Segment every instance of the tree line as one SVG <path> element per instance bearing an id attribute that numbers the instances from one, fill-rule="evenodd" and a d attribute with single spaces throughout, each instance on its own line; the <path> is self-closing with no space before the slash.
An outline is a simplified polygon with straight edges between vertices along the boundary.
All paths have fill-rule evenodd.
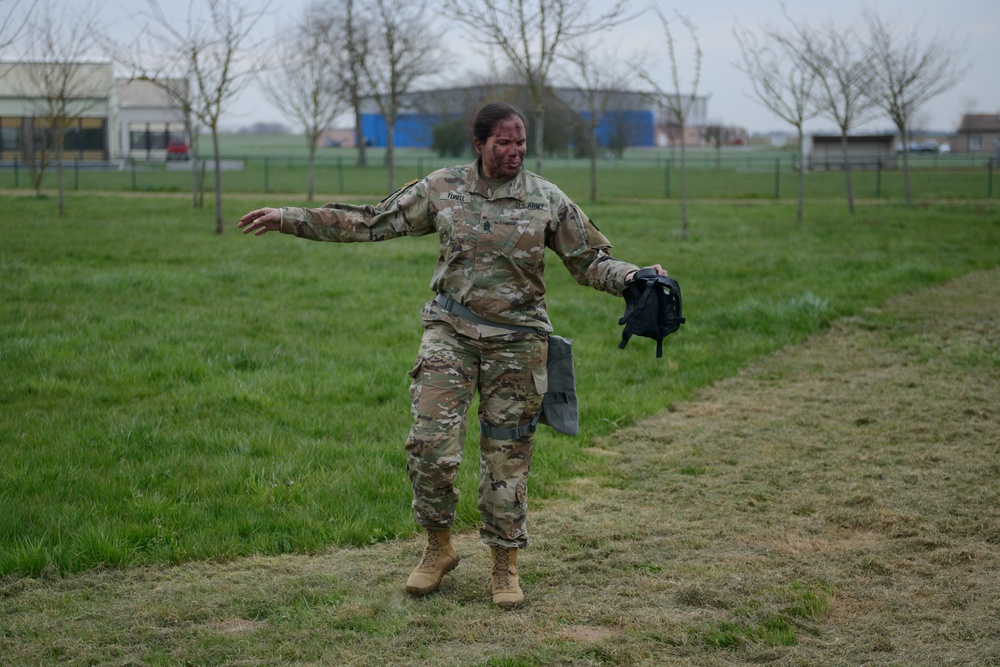
<path id="1" fill-rule="evenodd" d="M 262 40 L 263 26 L 275 16 L 274 0 L 207 0 L 189 2 L 184 20 L 172 19 L 158 0 L 144 0 L 144 9 L 131 17 L 136 27 L 133 40 L 112 41 L 92 3 L 55 13 L 47 0 L 16 0 L 0 21 L 0 53 L 20 39 L 31 62 L 46 64 L 36 72 L 40 114 L 51 119 L 62 211 L 60 127 L 67 127 L 77 109 L 70 100 L 81 97 L 79 67 L 86 54 L 101 51 L 132 78 L 158 86 L 182 116 L 195 158 L 202 129 L 213 143 L 216 232 L 223 232 L 219 122 L 254 80 L 264 93 L 301 132 L 309 150 L 308 199 L 314 199 L 315 153 L 321 133 L 344 113 L 354 114 L 358 165 L 368 161 L 361 117 L 364 102 L 375 104 L 387 127 L 388 192 L 396 187 L 394 131 L 397 119 L 420 88 L 449 70 L 453 75 L 457 56 L 447 50 L 445 37 L 426 0 L 314 0 L 279 33 Z M 681 148 L 682 236 L 687 231 L 685 131 L 698 94 L 703 54 L 692 21 L 677 12 L 670 18 L 656 8 L 664 39 L 649 50 L 622 55 L 602 43 L 602 32 L 651 12 L 649 6 L 633 13 L 629 0 L 616 0 L 594 14 L 585 0 L 496 0 L 486 3 L 445 0 L 443 13 L 467 28 L 471 39 L 490 59 L 490 72 L 463 76 L 464 86 L 481 85 L 522 106 L 529 117 L 530 147 L 535 171 L 542 173 L 548 135 L 575 129 L 574 141 L 591 160 L 591 199 L 597 199 L 597 125 L 625 92 L 644 84 L 646 100 L 661 109 Z M 841 131 L 848 205 L 854 213 L 847 135 L 881 111 L 893 120 L 906 147 L 914 116 L 929 100 L 954 86 L 969 69 L 960 50 L 944 37 L 925 39 L 866 9 L 862 18 L 846 26 L 827 21 L 815 26 L 784 13 L 785 24 L 733 27 L 743 57 L 737 67 L 744 73 L 754 99 L 797 130 L 801 146 L 805 122 L 821 115 L 832 120 Z M 473 109 L 485 100 L 468 100 L 463 109 L 443 109 L 438 141 L 453 151 Z M 554 93 L 556 81 L 580 91 L 571 109 Z M 670 83 L 663 86 L 648 64 L 657 59 L 669 64 Z M 680 53 L 674 36 L 679 26 L 691 36 L 692 53 Z M 193 204 L 198 207 L 199 160 L 192 160 Z M 802 219 L 803 169 L 799 170 L 798 221 Z M 906 151 L 903 158 L 906 199 L 911 199 Z M 32 165 L 40 183 L 45 164 Z"/>
<path id="2" fill-rule="evenodd" d="M 830 19 L 816 25 L 794 18 L 784 10 L 784 25 L 762 24 L 755 30 L 736 25 L 733 32 L 743 56 L 739 66 L 751 85 L 754 99 L 796 129 L 800 147 L 804 138 L 804 123 L 820 115 L 835 123 L 840 132 L 848 209 L 852 215 L 855 209 L 847 138 L 852 131 L 881 114 L 891 119 L 901 138 L 905 199 L 907 204 L 912 202 L 908 156 L 909 137 L 915 117 L 930 100 L 955 86 L 971 68 L 961 49 L 940 34 L 928 39 L 919 36 L 916 28 L 906 30 L 896 22 L 879 16 L 874 10 L 866 9 L 861 18 L 841 25 Z M 801 223 L 803 215 L 804 169 L 799 165 L 797 221 Z"/>

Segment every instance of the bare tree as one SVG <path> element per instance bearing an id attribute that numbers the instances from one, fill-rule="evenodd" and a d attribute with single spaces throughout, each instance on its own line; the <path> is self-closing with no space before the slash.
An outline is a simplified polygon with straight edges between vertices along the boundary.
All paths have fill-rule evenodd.
<path id="1" fill-rule="evenodd" d="M 917 112 L 930 100 L 955 86 L 968 72 L 971 65 L 963 61 L 962 52 L 939 35 L 928 41 L 921 38 L 916 27 L 905 35 L 894 22 L 883 19 L 869 8 L 864 15 L 869 31 L 870 44 L 875 65 L 873 95 L 876 102 L 890 117 L 899 132 L 903 148 L 903 165 L 905 200 L 907 204 L 912 203 L 909 168 L 909 137 Z"/>
<path id="2" fill-rule="evenodd" d="M 214 155 L 215 232 L 220 235 L 223 230 L 221 168 L 221 156 L 219 146 L 219 123 L 221 116 L 253 80 L 260 69 L 260 61 L 255 56 L 256 46 L 248 41 L 258 23 L 267 13 L 271 0 L 265 0 L 255 8 L 248 8 L 238 0 L 206 0 L 208 16 L 195 15 L 194 10 L 202 3 L 189 0 L 186 20 L 182 27 L 165 14 L 158 0 L 146 0 L 149 24 L 142 34 L 151 46 L 154 63 L 146 64 L 138 47 L 131 64 L 139 69 L 135 76 L 158 83 L 170 79 L 182 79 L 190 82 L 185 94 L 177 88 L 167 90 L 173 95 L 185 95 L 177 103 L 210 130 Z"/>
<path id="3" fill-rule="evenodd" d="M 677 18 L 689 33 L 694 46 L 694 70 L 689 94 L 681 94 L 681 84 L 675 40 L 669 22 L 659 10 L 656 10 L 664 31 L 670 64 L 673 92 L 665 92 L 650 73 L 642 71 L 641 76 L 655 89 L 657 99 L 667 114 L 667 125 L 676 129 L 680 140 L 681 154 L 681 187 L 682 239 L 686 239 L 688 223 L 687 206 L 686 137 L 686 127 L 698 98 L 697 92 L 700 81 L 701 67 L 703 54 L 694 24 L 686 17 L 678 13 Z"/>
<path id="4" fill-rule="evenodd" d="M 783 48 L 790 49 L 816 76 L 816 103 L 820 113 L 834 122 L 840 131 L 848 207 L 852 215 L 855 211 L 848 138 L 849 132 L 873 117 L 876 106 L 873 98 L 875 70 L 872 54 L 867 45 L 855 39 L 855 26 L 839 27 L 831 21 L 826 22 L 817 30 L 802 22 L 796 22 L 788 17 L 793 29 L 790 34 L 780 34 L 776 36 Z"/>
<path id="5" fill-rule="evenodd" d="M 76 121 L 108 99 L 113 85 L 111 77 L 102 73 L 107 67 L 85 59 L 100 47 L 95 36 L 104 30 L 95 18 L 96 12 L 92 6 L 83 6 L 76 11 L 56 10 L 46 1 L 40 10 L 32 13 L 25 26 L 24 76 L 13 84 L 19 95 L 28 100 L 34 111 L 33 136 L 25 137 L 25 159 L 36 193 L 40 193 L 46 171 L 54 163 L 56 167 L 59 215 L 65 214 L 65 198 L 63 178 L 63 161 L 67 132 Z"/>
<path id="6" fill-rule="evenodd" d="M 163 94 L 169 107 L 179 112 L 184 126 L 184 131 L 190 141 L 192 188 L 192 206 L 197 209 L 201 204 L 200 195 L 198 129 L 194 120 L 193 108 L 194 102 L 190 85 L 191 75 L 190 70 L 185 72 L 175 61 L 166 54 L 161 54 L 157 61 L 172 64 L 168 71 L 166 67 L 149 68 L 145 63 L 146 54 L 138 40 L 125 44 L 116 42 L 109 37 L 104 37 L 103 47 L 113 61 L 129 73 L 132 81 L 140 80 L 145 81 L 154 86 Z"/>
<path id="7" fill-rule="evenodd" d="M 307 201 L 313 201 L 315 191 L 315 159 L 317 147 L 322 134 L 347 107 L 342 94 L 344 90 L 336 56 L 339 46 L 336 40 L 340 27 L 337 22 L 328 20 L 320 5 L 315 4 L 307 7 L 293 32 L 298 36 L 295 40 L 277 40 L 279 44 L 276 50 L 278 66 L 264 76 L 264 91 L 284 113 L 302 129 L 307 144 L 308 156 L 308 174 Z"/>
<path id="8" fill-rule="evenodd" d="M 620 113 L 624 110 L 622 102 L 626 93 L 633 84 L 640 66 L 638 54 L 627 62 L 618 60 L 615 54 L 601 52 L 598 44 L 592 44 L 586 36 L 568 46 L 565 58 L 569 66 L 565 74 L 568 80 L 578 88 L 582 97 L 584 115 L 577 116 L 578 122 L 586 134 L 586 139 L 589 143 L 590 175 L 590 201 L 597 201 L 597 171 L 598 147 L 597 131 L 608 112 Z"/>
<path id="9" fill-rule="evenodd" d="M 541 175 L 544 150 L 545 100 L 550 84 L 550 75 L 553 65 L 567 42 L 619 25 L 627 20 L 628 0 L 615 0 L 610 9 L 590 19 L 587 0 L 499 0 L 488 2 L 467 2 L 463 0 L 447 0 L 447 6 L 450 14 L 469 26 L 487 45 L 499 48 L 511 64 L 526 81 L 535 116 L 533 132 L 533 151 L 535 155 L 535 171 Z"/>
<path id="10" fill-rule="evenodd" d="M 760 37 L 748 29 L 742 29 L 737 25 L 733 32 L 741 50 L 742 63 L 736 65 L 748 78 L 753 90 L 753 99 L 796 128 L 799 149 L 796 223 L 801 224 L 803 219 L 805 167 L 802 151 L 804 144 L 804 124 L 819 114 L 814 95 L 816 76 L 815 70 L 806 63 L 788 39 L 782 39 L 779 29 L 769 26 L 763 26 Z"/>
<path id="11" fill-rule="evenodd" d="M 721 122 L 714 122 L 705 126 L 702 130 L 702 135 L 705 142 L 716 150 L 716 168 L 721 170 L 721 156 L 722 148 L 731 144 L 737 136 L 737 131 L 734 127 L 725 125 Z"/>
<path id="12" fill-rule="evenodd" d="M 0 53 L 15 42 L 25 27 L 39 0 L 14 0 L 7 8 L 6 12 L 0 16 Z M 18 11 L 22 4 L 26 5 L 22 14 L 18 15 Z"/>
<path id="13" fill-rule="evenodd" d="M 369 24 L 358 15 L 359 7 L 356 0 L 340 0 L 341 4 L 343 33 L 338 36 L 342 47 L 339 51 L 339 62 L 344 88 L 344 95 L 349 101 L 354 114 L 355 128 L 355 141 L 358 153 L 357 166 L 367 166 L 367 140 L 364 135 L 361 106 L 365 91 L 364 63 L 370 58 L 372 40 Z"/>
<path id="14" fill-rule="evenodd" d="M 405 97 L 419 80 L 436 73 L 444 57 L 441 40 L 437 39 L 431 26 L 425 0 L 374 0 L 371 12 L 373 38 L 371 55 L 363 64 L 365 78 L 387 127 L 387 143 L 386 158 L 389 192 L 395 190 L 395 125 Z"/>

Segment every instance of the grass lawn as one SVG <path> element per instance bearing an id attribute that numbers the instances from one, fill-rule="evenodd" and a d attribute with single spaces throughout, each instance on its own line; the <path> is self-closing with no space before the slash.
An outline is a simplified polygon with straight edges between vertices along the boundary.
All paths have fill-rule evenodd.
<path id="1" fill-rule="evenodd" d="M 414 600 L 403 591 L 403 582 L 422 548 L 419 540 L 397 540 L 361 547 L 329 547 L 318 552 L 120 568 L 93 568 L 77 574 L 10 575 L 0 579 L 0 663 L 12 665 L 344 665 L 514 667 L 622 665 L 632 667 L 746 665 L 870 665 L 882 667 L 997 664 L 1000 629 L 1000 534 L 995 520 L 1000 462 L 997 386 L 1000 376 L 1000 272 L 995 268 L 895 297 L 878 307 L 832 322 L 825 331 L 764 358 L 642 422 L 587 441 L 581 454 L 596 462 L 559 483 L 560 493 L 532 504 L 532 546 L 518 559 L 527 604 L 510 612 L 491 607 L 486 582 L 489 556 L 473 530 L 456 535 L 462 562 L 435 594 Z"/>
<path id="2" fill-rule="evenodd" d="M 418 307 L 432 296 L 427 288 L 437 250 L 431 238 L 337 247 L 278 236 L 244 238 L 232 225 L 221 238 L 211 234 L 210 209 L 193 212 L 184 196 L 110 197 L 80 195 L 68 199 L 68 216 L 57 218 L 53 199 L 7 196 L 0 251 L 0 534 L 0 573 L 77 572 L 100 565 L 127 566 L 229 559 L 256 554 L 312 553 L 333 545 L 359 545 L 413 534 L 402 446 L 409 422 L 407 376 L 420 336 Z M 809 201 L 807 225 L 795 227 L 792 205 L 692 203 L 689 239 L 680 242 L 677 202 L 652 200 L 641 203 L 604 202 L 585 207 L 624 257 L 640 264 L 662 262 L 681 283 L 688 325 L 665 342 L 665 359 L 655 360 L 653 342 L 634 338 L 625 351 L 617 350 L 623 301 L 575 285 L 553 256 L 548 273 L 550 310 L 558 333 L 575 338 L 583 436 L 575 440 L 540 429 L 531 483 L 534 499 L 562 496 L 567 480 L 601 465 L 586 449 L 596 441 L 678 402 L 753 361 L 891 297 L 1000 263 L 1000 220 L 994 207 L 976 205 L 864 206 L 850 219 L 839 201 Z M 461 478 L 460 529 L 475 526 L 476 427 L 473 422 Z M 226 197 L 227 219 L 270 201 Z"/>

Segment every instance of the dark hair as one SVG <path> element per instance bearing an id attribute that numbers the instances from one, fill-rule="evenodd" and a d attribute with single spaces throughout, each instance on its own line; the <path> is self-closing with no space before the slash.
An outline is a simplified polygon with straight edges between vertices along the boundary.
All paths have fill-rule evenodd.
<path id="1" fill-rule="evenodd" d="M 502 102 L 493 102 L 485 106 L 478 112 L 473 125 L 473 137 L 483 144 L 490 137 L 498 124 L 514 117 L 519 118 L 527 126 L 526 118 L 522 111 L 513 105 Z"/>

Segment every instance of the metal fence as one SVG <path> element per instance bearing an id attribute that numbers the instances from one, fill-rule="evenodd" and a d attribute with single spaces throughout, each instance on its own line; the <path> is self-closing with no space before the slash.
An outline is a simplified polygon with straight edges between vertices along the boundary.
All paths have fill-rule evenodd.
<path id="1" fill-rule="evenodd" d="M 796 198 L 799 160 L 796 152 L 769 150 L 726 151 L 694 150 L 687 152 L 682 173 L 680 151 L 665 150 L 653 152 L 634 152 L 622 158 L 607 155 L 597 161 L 596 183 L 599 198 L 677 198 L 685 185 L 690 198 Z M 72 191 L 186 192 L 199 187 L 213 189 L 214 161 L 158 162 L 125 159 L 114 161 L 70 161 L 63 164 L 63 186 Z M 996 161 L 993 157 L 949 154 L 919 155 L 910 155 L 911 192 L 917 198 L 994 199 Z M 225 194 L 306 196 L 308 177 L 308 159 L 298 155 L 224 155 L 222 159 L 222 187 Z M 354 154 L 345 149 L 334 155 L 315 159 L 315 190 L 320 198 L 334 196 L 384 197 L 391 189 L 382 153 L 371 151 L 367 166 L 357 167 Z M 900 160 L 873 159 L 851 167 L 856 197 L 894 199 L 903 197 L 903 173 Z M 568 156 L 546 157 L 543 173 L 576 200 L 590 196 L 590 160 Z M 470 157 L 446 158 L 424 151 L 401 151 L 396 158 L 396 185 L 400 185 L 442 166 L 471 161 Z M 845 186 L 844 172 L 830 165 L 807 165 L 804 190 L 807 197 L 831 197 L 843 193 Z M 33 189 L 33 178 L 23 163 L 9 161 L 0 163 L 0 189 Z M 57 187 L 54 165 L 46 173 L 41 188 L 49 191 Z M 526 167 L 535 168 L 529 156 Z"/>

